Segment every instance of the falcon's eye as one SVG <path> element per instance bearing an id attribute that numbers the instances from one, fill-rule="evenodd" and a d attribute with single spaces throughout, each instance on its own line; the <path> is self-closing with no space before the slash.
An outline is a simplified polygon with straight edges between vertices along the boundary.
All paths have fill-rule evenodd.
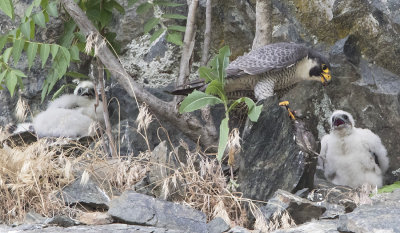
<path id="1" fill-rule="evenodd" d="M 327 65 L 326 64 L 322 64 L 321 66 L 322 70 L 324 73 L 328 73 L 329 71 L 329 69 Z"/>

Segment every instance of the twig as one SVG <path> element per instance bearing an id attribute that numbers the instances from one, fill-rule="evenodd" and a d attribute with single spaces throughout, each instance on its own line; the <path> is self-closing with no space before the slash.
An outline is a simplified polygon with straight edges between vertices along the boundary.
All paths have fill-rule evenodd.
<path id="1" fill-rule="evenodd" d="M 192 52 L 190 48 L 191 44 L 194 39 L 194 32 L 195 18 L 198 5 L 198 0 L 192 0 L 192 2 L 189 7 L 189 10 L 187 20 L 185 33 L 184 38 L 183 45 L 182 58 L 181 56 L 179 75 L 175 83 L 176 87 L 183 85 L 187 80 L 187 76 L 189 69 L 189 62 Z"/>

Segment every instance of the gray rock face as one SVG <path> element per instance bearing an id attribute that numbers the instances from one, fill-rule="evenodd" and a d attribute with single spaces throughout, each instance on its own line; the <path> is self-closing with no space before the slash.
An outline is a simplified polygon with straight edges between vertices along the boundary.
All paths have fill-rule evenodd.
<path id="1" fill-rule="evenodd" d="M 346 214 L 339 217 L 339 223 L 340 225 L 339 230 L 343 231 L 347 231 L 360 233 L 375 232 L 400 232 L 400 220 L 398 216 L 400 216 L 400 204 L 398 200 L 396 201 L 381 202 L 373 205 L 363 205 L 357 208 L 351 213 Z"/>
<path id="2" fill-rule="evenodd" d="M 84 185 L 80 185 L 80 181 L 79 179 L 74 182 L 63 189 L 60 195 L 66 204 L 66 205 L 70 205 L 79 204 L 92 208 L 99 209 L 108 209 L 110 199 L 106 192 L 97 185 L 93 180 L 89 179 L 88 183 Z"/>
<path id="3" fill-rule="evenodd" d="M 227 231 L 231 228 L 230 227 L 222 218 L 218 217 L 207 223 L 207 227 L 208 233 L 222 233 Z"/>
<path id="4" fill-rule="evenodd" d="M 239 179 L 240 187 L 245 197 L 258 200 L 268 200 L 278 188 L 289 191 L 301 189 L 305 187 L 312 188 L 314 171 L 316 164 L 315 156 L 304 151 L 296 142 L 296 134 L 293 123 L 285 109 L 279 106 L 276 98 L 271 98 L 264 101 L 262 112 L 258 121 L 252 126 L 250 130 L 243 138 L 243 151 L 240 157 Z"/>
<path id="5" fill-rule="evenodd" d="M 337 229 L 337 222 L 335 219 L 334 221 L 330 220 L 324 220 L 320 221 L 314 221 L 297 226 L 289 229 L 285 229 L 273 231 L 273 233 L 324 233 L 340 233 Z"/>
<path id="6" fill-rule="evenodd" d="M 108 212 L 113 218 L 125 223 L 158 227 L 179 230 L 187 232 L 207 232 L 206 219 L 205 214 L 201 212 L 179 204 L 158 200 L 152 197 L 130 191 L 125 191 L 120 197 L 113 199 L 110 203 L 110 208 Z"/>
<path id="7" fill-rule="evenodd" d="M 317 219 L 325 212 L 326 208 L 318 204 L 299 197 L 283 190 L 279 190 L 275 193 L 274 197 L 269 200 L 267 205 L 260 208 L 261 211 L 267 221 L 272 218 L 274 214 L 280 216 L 286 211 L 296 224 L 297 225 L 304 223 L 313 219 Z"/>

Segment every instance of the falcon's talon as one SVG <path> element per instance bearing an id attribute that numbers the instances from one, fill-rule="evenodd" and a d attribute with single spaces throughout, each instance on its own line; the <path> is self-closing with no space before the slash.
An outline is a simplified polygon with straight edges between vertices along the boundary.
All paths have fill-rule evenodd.
<path id="1" fill-rule="evenodd" d="M 289 107 L 289 101 L 283 101 L 279 103 L 279 106 L 283 106 L 286 107 L 287 110 L 290 117 L 294 120 L 296 120 L 294 113 Z"/>

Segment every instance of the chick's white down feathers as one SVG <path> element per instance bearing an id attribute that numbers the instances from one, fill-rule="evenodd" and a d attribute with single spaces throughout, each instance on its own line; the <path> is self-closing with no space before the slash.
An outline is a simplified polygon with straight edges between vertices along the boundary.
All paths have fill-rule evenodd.
<path id="1" fill-rule="evenodd" d="M 339 185 L 346 185 L 354 188 L 362 185 L 366 183 L 374 186 L 381 187 L 383 183 L 383 174 L 387 171 L 389 164 L 389 160 L 387 156 L 387 152 L 379 137 L 368 129 L 363 129 L 354 127 L 354 120 L 350 113 L 340 110 L 336 110 L 330 118 L 331 130 L 330 134 L 324 136 L 321 141 L 321 150 L 320 155 L 323 162 L 324 172 L 326 178 L 333 183 Z"/>

